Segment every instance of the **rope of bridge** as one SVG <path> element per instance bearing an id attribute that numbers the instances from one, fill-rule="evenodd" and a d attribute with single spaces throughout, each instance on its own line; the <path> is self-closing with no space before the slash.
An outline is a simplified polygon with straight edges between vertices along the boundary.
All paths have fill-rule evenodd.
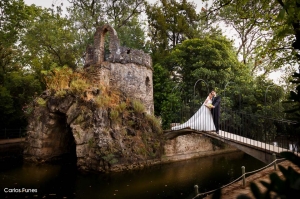
<path id="1" fill-rule="evenodd" d="M 284 158 L 280 159 L 275 159 L 274 161 L 267 165 L 259 169 L 249 172 L 247 172 L 242 175 L 233 181 L 228 184 L 224 185 L 219 188 L 206 192 L 197 194 L 196 196 L 191 199 L 195 199 L 199 197 L 200 196 L 207 195 L 212 193 L 218 190 L 222 189 L 231 185 L 241 179 L 245 176 L 249 174 L 252 174 L 263 170 L 269 167 L 275 163 L 277 161 L 281 161 L 286 159 Z"/>

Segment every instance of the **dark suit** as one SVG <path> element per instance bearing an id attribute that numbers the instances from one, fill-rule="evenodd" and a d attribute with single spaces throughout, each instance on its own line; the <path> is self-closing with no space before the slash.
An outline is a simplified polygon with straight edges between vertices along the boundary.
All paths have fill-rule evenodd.
<path id="1" fill-rule="evenodd" d="M 221 103 L 220 105 L 221 99 L 221 97 L 219 96 L 217 96 L 213 98 L 212 103 L 212 105 L 216 108 L 212 108 L 211 110 L 213 118 L 213 119 L 216 129 L 217 134 L 219 131 L 219 121 L 220 113 L 220 109 Z"/>

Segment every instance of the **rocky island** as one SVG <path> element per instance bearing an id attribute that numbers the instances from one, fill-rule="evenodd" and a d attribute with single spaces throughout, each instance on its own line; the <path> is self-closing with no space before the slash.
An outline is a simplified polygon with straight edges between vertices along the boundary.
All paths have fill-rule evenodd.
<path id="1" fill-rule="evenodd" d="M 33 101 L 29 110 L 29 122 L 23 156 L 26 161 L 39 162 L 49 162 L 70 155 L 76 158 L 77 165 L 80 170 L 105 172 L 112 171 L 119 171 L 138 168 L 163 162 L 169 162 L 220 153 L 234 149 L 226 147 L 217 143 L 209 138 L 199 134 L 190 134 L 166 140 L 162 132 L 160 120 L 154 116 L 152 68 L 152 61 L 149 55 L 140 50 L 131 49 L 121 46 L 115 30 L 109 25 L 104 25 L 96 30 L 94 37 L 94 44 L 88 47 L 86 51 L 85 65 L 82 69 L 74 71 L 68 67 L 55 68 L 45 74 L 47 89 Z M 105 46 L 105 37 L 108 33 L 109 37 L 109 45 Z"/>

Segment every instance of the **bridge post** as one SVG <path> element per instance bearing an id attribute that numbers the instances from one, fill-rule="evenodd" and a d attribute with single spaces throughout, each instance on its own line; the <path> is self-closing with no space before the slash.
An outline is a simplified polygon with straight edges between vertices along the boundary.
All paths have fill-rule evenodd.
<path id="1" fill-rule="evenodd" d="M 277 170 L 277 166 L 276 155 L 275 153 L 271 154 L 273 155 L 274 167 L 275 172 Z"/>
<path id="2" fill-rule="evenodd" d="M 243 183 L 243 187 L 245 187 L 245 166 L 242 166 L 241 169 L 242 169 Z"/>
<path id="3" fill-rule="evenodd" d="M 195 193 L 196 197 L 199 193 L 198 188 L 198 185 L 194 185 Z"/>

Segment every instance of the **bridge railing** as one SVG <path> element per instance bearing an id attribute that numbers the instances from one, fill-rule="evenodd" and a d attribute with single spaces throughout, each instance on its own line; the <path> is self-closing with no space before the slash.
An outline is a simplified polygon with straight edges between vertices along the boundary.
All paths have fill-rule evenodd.
<path id="1" fill-rule="evenodd" d="M 195 196 L 191 199 L 202 198 L 208 195 L 215 193 L 215 192 L 230 186 L 231 185 L 240 181 L 242 181 L 241 185 L 242 185 L 244 189 L 246 185 L 246 178 L 247 174 L 248 176 L 259 172 L 263 170 L 267 169 L 273 166 L 274 167 L 274 171 L 276 171 L 278 166 L 276 165 L 279 163 L 285 160 L 285 158 L 277 159 L 275 154 L 273 154 L 273 162 L 269 163 L 269 164 L 261 168 L 254 171 L 249 172 L 245 172 L 245 166 L 242 166 L 242 175 L 236 179 L 227 184 L 222 186 L 219 188 L 209 191 L 201 193 L 200 194 L 198 189 L 199 189 L 198 185 L 196 185 L 194 186 L 195 192 Z"/>
<path id="2" fill-rule="evenodd" d="M 296 136 L 296 130 L 295 125 L 298 122 L 288 120 L 278 119 L 273 118 L 266 116 L 244 113 L 246 112 L 238 111 L 227 110 L 221 113 L 220 122 L 220 129 L 226 132 L 237 135 L 254 140 L 272 145 L 293 151 L 299 151 L 299 143 L 298 136 Z"/>

